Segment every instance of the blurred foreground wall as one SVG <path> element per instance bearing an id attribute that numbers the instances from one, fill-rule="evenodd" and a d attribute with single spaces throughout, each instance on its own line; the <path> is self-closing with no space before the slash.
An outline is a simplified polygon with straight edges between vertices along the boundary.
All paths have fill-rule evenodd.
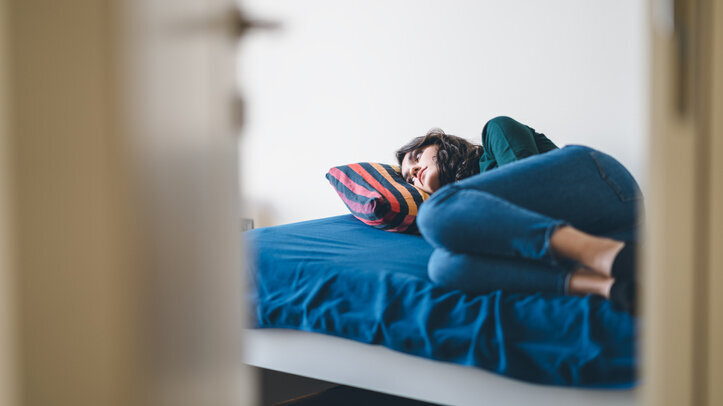
<path id="1" fill-rule="evenodd" d="M 231 124 L 233 93 L 233 38 L 229 17 L 232 4 L 225 0 L 50 1 L 2 0 L 0 8 L 0 224 L 0 404 L 44 406 L 209 405 L 241 405 L 251 403 L 249 379 L 240 357 L 243 314 L 239 266 L 238 189 L 236 137 Z"/>

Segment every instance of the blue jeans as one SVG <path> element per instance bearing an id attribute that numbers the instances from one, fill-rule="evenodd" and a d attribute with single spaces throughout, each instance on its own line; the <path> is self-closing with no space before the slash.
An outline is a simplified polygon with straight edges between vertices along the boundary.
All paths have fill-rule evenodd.
<path id="1" fill-rule="evenodd" d="M 611 156 L 588 147 L 574 145 L 524 159 L 443 187 L 421 205 L 417 221 L 421 234 L 435 249 L 429 261 L 428 272 L 433 282 L 446 287 L 479 293 L 501 290 L 523 293 L 541 292 L 566 293 L 568 278 L 572 267 L 569 261 L 555 258 L 550 248 L 550 236 L 561 225 L 570 225 L 587 233 L 623 240 L 636 240 L 639 221 L 638 211 L 642 209 L 642 196 L 638 185 L 629 172 Z"/>

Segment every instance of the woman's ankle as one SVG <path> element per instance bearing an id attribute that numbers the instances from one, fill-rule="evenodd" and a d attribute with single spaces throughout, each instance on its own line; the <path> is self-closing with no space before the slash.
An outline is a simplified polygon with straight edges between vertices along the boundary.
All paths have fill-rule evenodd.
<path id="1" fill-rule="evenodd" d="M 616 257 L 623 248 L 625 244 L 623 242 L 607 238 L 593 237 L 597 240 L 587 249 L 586 254 L 587 258 L 584 264 L 592 270 L 600 274 L 608 277 L 612 277 L 612 267 Z"/>
<path id="2" fill-rule="evenodd" d="M 585 269 L 578 269 L 569 277 L 568 293 L 574 295 L 580 295 L 595 294 L 606 298 L 610 298 L 610 291 L 615 279 L 591 272 Z"/>

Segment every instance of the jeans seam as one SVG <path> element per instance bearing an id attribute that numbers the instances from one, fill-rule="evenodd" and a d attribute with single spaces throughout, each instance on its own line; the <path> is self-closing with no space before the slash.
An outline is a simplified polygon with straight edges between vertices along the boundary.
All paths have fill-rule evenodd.
<path id="1" fill-rule="evenodd" d="M 613 190 L 621 201 L 625 202 L 637 200 L 637 197 L 629 197 L 625 196 L 616 183 L 612 181 L 604 170 L 601 163 L 599 161 L 596 156 L 596 152 L 593 151 L 588 153 L 596 166 L 601 179 L 605 181 Z"/>

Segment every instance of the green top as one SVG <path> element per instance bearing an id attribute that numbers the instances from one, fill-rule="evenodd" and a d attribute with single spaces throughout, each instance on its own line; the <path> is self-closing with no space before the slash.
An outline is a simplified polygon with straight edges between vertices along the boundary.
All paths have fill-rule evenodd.
<path id="1" fill-rule="evenodd" d="M 529 156 L 550 151 L 559 148 L 543 134 L 538 133 L 533 129 L 509 117 L 500 116 L 488 121 L 482 132 L 482 140 L 484 151 L 479 161 L 480 171 L 484 172 Z"/>

